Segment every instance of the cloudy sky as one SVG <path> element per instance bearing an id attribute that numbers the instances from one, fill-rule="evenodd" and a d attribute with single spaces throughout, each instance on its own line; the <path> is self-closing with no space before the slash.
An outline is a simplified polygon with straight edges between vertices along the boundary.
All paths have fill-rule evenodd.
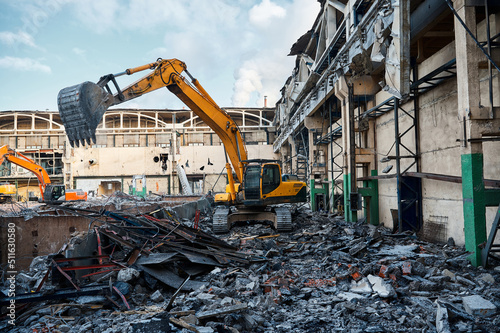
<path id="1" fill-rule="evenodd" d="M 293 70 L 295 57 L 287 57 L 290 47 L 304 33 L 312 27 L 320 6 L 317 0 L 52 0 L 0 0 L 0 110 L 57 110 L 57 95 L 60 89 L 85 81 L 96 81 L 104 74 L 117 73 L 129 68 L 153 62 L 158 58 L 177 58 L 187 63 L 188 69 L 222 107 L 236 106 L 263 107 L 264 96 L 268 96 L 268 105 L 272 107 L 279 97 L 279 91 Z M 133 108 L 183 108 L 182 102 L 164 88 L 121 105 Z M 119 77 L 119 83 L 122 88 L 139 78 L 141 73 L 130 77 Z"/>

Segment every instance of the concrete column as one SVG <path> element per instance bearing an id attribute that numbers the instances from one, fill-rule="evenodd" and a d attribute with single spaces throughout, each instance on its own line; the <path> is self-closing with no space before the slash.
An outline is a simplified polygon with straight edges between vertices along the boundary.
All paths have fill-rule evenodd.
<path id="1" fill-rule="evenodd" d="M 474 266 L 481 265 L 481 250 L 478 246 L 487 240 L 486 233 L 486 221 L 485 196 L 483 176 L 483 154 L 475 153 L 477 154 L 462 154 L 461 160 L 462 166 L 462 185 L 463 199 L 464 221 L 465 244 L 467 252 L 468 251 L 473 253 L 469 258 Z"/>
<path id="2" fill-rule="evenodd" d="M 342 105 L 341 111 L 342 115 L 342 141 L 344 153 L 344 180 L 343 184 L 344 196 L 344 209 L 346 222 L 357 222 L 357 211 L 352 211 L 350 203 L 350 194 L 355 191 L 356 187 L 355 162 L 354 136 L 352 135 L 351 130 L 353 131 L 352 124 L 350 121 L 353 112 L 349 97 L 349 89 L 344 77 L 342 77 L 337 82 L 335 86 L 335 96 L 341 101 Z"/>
<path id="3" fill-rule="evenodd" d="M 464 227 L 466 250 L 473 254 L 468 258 L 475 267 L 481 264 L 481 249 L 477 246 L 486 241 L 486 216 L 483 174 L 483 151 L 481 142 L 466 142 L 470 138 L 476 138 L 480 137 L 477 124 L 478 120 L 488 118 L 489 114 L 488 109 L 480 107 L 479 73 L 478 66 L 480 55 L 476 44 L 459 21 L 455 17 L 455 33 L 459 116 L 462 121 L 463 134 L 461 154 Z M 470 30 L 476 35 L 476 16 L 474 7 L 465 6 L 465 0 L 455 0 L 454 5 L 455 9 Z"/>
<path id="4" fill-rule="evenodd" d="M 289 155 L 291 160 L 289 162 L 290 167 L 290 171 L 288 171 L 292 174 L 296 174 L 296 170 L 294 170 L 294 166 L 296 165 L 297 161 L 296 150 L 295 141 L 294 141 L 292 136 L 289 136 L 287 140 L 284 145 L 287 143 L 290 145 L 290 150 Z"/>

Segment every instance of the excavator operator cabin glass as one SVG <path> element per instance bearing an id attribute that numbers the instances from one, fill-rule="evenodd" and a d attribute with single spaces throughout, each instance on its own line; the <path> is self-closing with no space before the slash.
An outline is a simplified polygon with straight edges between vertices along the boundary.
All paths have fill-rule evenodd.
<path id="1" fill-rule="evenodd" d="M 244 183 L 245 197 L 248 200 L 256 200 L 260 199 L 260 174 L 261 168 L 259 164 L 255 166 L 248 166 L 245 171 Z"/>
<path id="2" fill-rule="evenodd" d="M 262 176 L 262 193 L 265 194 L 272 192 L 275 189 L 280 185 L 280 172 L 279 167 L 280 166 L 271 164 L 272 165 L 265 165 L 263 169 Z"/>
<path id="3" fill-rule="evenodd" d="M 245 177 L 245 188 L 259 188 L 260 186 L 260 166 L 251 166 L 246 168 Z"/>
<path id="4" fill-rule="evenodd" d="M 57 200 L 61 197 L 65 195 L 65 190 L 63 186 L 54 186 L 52 189 L 52 198 L 53 200 Z"/>

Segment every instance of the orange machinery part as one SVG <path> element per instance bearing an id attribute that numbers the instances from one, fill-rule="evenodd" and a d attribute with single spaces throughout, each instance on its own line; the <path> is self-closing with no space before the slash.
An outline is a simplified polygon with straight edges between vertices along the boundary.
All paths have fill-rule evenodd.
<path id="1" fill-rule="evenodd" d="M 81 190 L 66 190 L 65 197 L 66 201 L 87 201 L 87 193 Z"/>

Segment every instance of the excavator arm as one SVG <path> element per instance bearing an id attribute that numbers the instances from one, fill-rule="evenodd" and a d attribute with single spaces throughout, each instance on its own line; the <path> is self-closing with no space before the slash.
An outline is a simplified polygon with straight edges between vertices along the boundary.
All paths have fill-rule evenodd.
<path id="1" fill-rule="evenodd" d="M 0 148 L 0 165 L 6 160 L 23 168 L 32 172 L 38 179 L 39 186 L 42 198 L 43 199 L 44 194 L 46 186 L 51 183 L 49 176 L 45 169 L 26 156 L 9 148 L 9 146 L 5 145 Z"/>
<path id="2" fill-rule="evenodd" d="M 129 69 L 121 73 L 103 76 L 97 84 L 87 82 L 63 89 L 59 92 L 58 99 L 59 112 L 67 134 L 72 146 L 96 141 L 95 133 L 103 115 L 110 106 L 119 104 L 141 96 L 162 87 L 166 87 L 181 100 L 218 135 L 222 142 L 239 182 L 243 182 L 244 164 L 247 159 L 247 152 L 238 126 L 225 111 L 220 108 L 199 83 L 188 71 L 185 63 L 177 59 L 158 59 L 158 61 L 138 67 Z M 153 70 L 149 74 L 121 90 L 114 78 L 125 74 L 129 75 L 145 70 Z M 234 201 L 234 185 L 231 168 L 228 164 L 226 166 L 230 183 L 233 188 L 231 193 Z M 113 95 L 109 86 L 110 81 L 117 91 Z M 182 75 L 183 71 L 191 78 L 191 83 Z"/>
<path id="3" fill-rule="evenodd" d="M 219 107 L 199 83 L 187 70 L 185 63 L 176 59 L 158 59 L 156 62 L 133 68 L 117 74 L 103 76 L 97 84 L 87 82 L 63 89 L 59 92 L 58 101 L 59 112 L 71 145 L 88 144 L 96 140 L 96 129 L 104 114 L 110 106 L 119 104 L 141 96 L 162 87 L 166 87 L 183 102 L 219 136 L 225 148 L 226 156 L 226 166 L 229 183 L 224 194 L 217 194 L 214 201 L 220 204 L 214 213 L 213 224 L 213 232 L 226 232 L 232 223 L 237 221 L 258 220 L 272 221 L 277 230 L 286 231 L 291 229 L 291 212 L 283 207 L 276 207 L 266 210 L 268 205 L 306 201 L 306 183 L 298 181 L 282 180 L 280 167 L 276 161 L 262 160 L 249 160 L 240 130 L 237 125 L 226 112 Z M 152 70 L 149 74 L 121 90 L 116 81 L 116 77 L 126 74 L 130 75 L 145 70 Z M 233 169 L 241 186 L 237 187 L 232 177 Z M 237 205 L 237 211 L 232 213 L 228 205 Z M 111 92 L 110 83 L 114 84 L 115 94 Z M 184 72 L 189 77 L 189 81 L 182 75 Z"/>

